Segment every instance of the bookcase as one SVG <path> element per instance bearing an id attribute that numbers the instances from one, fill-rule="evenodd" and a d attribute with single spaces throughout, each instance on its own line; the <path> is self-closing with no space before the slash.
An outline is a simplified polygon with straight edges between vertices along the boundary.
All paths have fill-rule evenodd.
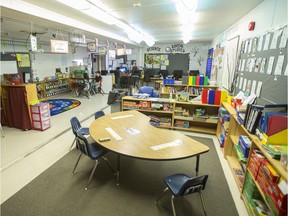
<path id="1" fill-rule="evenodd" d="M 154 125 L 165 128 L 181 130 L 214 134 L 216 133 L 217 123 L 217 116 L 219 105 L 215 105 L 203 104 L 200 102 L 180 102 L 173 99 L 161 98 L 152 98 L 144 99 L 134 98 L 131 96 L 126 96 L 122 98 L 122 111 L 129 110 L 133 109 L 142 112 L 147 115 L 153 118 L 159 118 L 155 120 L 162 122 L 158 125 Z M 204 111 L 206 115 L 200 116 L 196 116 L 195 114 L 200 111 Z"/>
<path id="2" fill-rule="evenodd" d="M 71 90 L 70 81 L 69 77 L 64 79 L 60 79 L 47 81 L 44 82 L 45 97 L 49 97 L 52 96 L 69 91 Z"/>
<path id="3" fill-rule="evenodd" d="M 257 136 L 249 133 L 238 121 L 236 111 L 228 103 L 224 102 L 220 106 L 225 108 L 230 115 L 230 119 L 226 141 L 224 148 L 224 156 L 227 160 L 232 172 L 240 192 L 241 192 L 241 196 L 248 211 L 249 215 L 261 215 L 257 213 L 262 210 L 258 208 L 259 204 L 266 207 L 262 211 L 266 210 L 271 212 L 271 215 L 287 215 L 287 208 L 284 203 L 287 203 L 287 194 L 281 197 L 280 187 L 279 185 L 283 183 L 282 179 L 287 182 L 283 185 L 287 188 L 287 183 L 288 175 L 287 171 L 279 161 L 272 158 L 263 147 L 261 142 Z M 251 144 L 247 160 L 243 159 L 243 153 L 241 156 L 241 151 L 237 150 L 239 146 L 239 139 L 240 135 L 249 137 Z M 216 136 L 219 137 L 223 129 L 222 120 L 218 120 Z"/>
<path id="4" fill-rule="evenodd" d="M 134 98 L 131 96 L 126 96 L 122 98 L 122 111 L 129 110 L 137 110 L 151 117 L 152 121 L 151 123 L 155 126 L 157 126 L 163 128 L 170 128 L 172 127 L 173 111 L 174 102 L 173 98 L 172 100 L 164 98 L 152 98 L 144 99 Z"/>

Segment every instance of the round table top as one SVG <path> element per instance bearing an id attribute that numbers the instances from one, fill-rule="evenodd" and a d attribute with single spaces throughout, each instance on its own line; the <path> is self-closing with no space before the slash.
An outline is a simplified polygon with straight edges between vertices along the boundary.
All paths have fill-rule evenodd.
<path id="1" fill-rule="evenodd" d="M 170 160 L 181 159 L 195 156 L 209 151 L 209 148 L 203 144 L 187 136 L 180 132 L 176 131 L 158 128 L 149 124 L 150 119 L 149 117 L 137 111 L 124 111 L 110 114 L 101 117 L 95 120 L 91 125 L 89 129 L 91 137 L 98 143 L 108 149 L 119 154 L 143 159 L 154 160 Z M 111 139 L 108 141 L 100 142 L 99 139 L 104 138 L 105 136 Z"/>

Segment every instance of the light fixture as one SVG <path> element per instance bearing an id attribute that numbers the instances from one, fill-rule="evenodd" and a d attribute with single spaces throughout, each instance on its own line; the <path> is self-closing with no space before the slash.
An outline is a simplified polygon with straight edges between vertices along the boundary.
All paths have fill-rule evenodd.
<path id="1" fill-rule="evenodd" d="M 198 0 L 174 0 L 175 4 L 175 7 L 179 15 L 179 20 L 182 26 L 183 39 L 183 43 L 187 43 L 190 41 L 191 37 L 192 30 L 191 25 L 193 22 L 194 17 L 195 19 L 195 12 L 197 8 L 198 2 Z"/>
<path id="2" fill-rule="evenodd" d="M 151 37 L 147 36 L 133 28 L 127 24 L 119 20 L 108 12 L 109 9 L 101 2 L 97 0 L 56 0 L 59 2 L 73 8 L 82 12 L 88 15 L 109 25 L 115 25 L 124 30 L 131 41 L 135 41 L 137 43 L 141 43 L 144 39 L 145 43 L 149 46 L 151 46 L 156 42 Z"/>
<path id="3" fill-rule="evenodd" d="M 89 1 L 83 0 L 56 0 L 59 1 L 61 3 L 80 11 L 83 13 L 92 17 L 109 25 L 115 24 L 116 20 L 117 19 L 105 11 L 95 5 Z"/>

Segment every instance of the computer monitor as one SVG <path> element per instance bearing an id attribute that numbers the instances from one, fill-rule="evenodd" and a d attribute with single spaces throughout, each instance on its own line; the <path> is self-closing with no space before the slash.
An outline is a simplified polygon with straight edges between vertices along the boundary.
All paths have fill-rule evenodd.
<path id="1" fill-rule="evenodd" d="M 108 70 L 101 70 L 101 75 L 107 75 L 108 74 Z"/>
<path id="2" fill-rule="evenodd" d="M 182 78 L 183 71 L 181 70 L 174 70 L 173 72 L 173 76 L 175 80 L 180 80 L 178 79 Z"/>
<path id="3" fill-rule="evenodd" d="M 196 76 L 200 75 L 200 71 L 198 70 L 190 70 L 189 73 L 190 76 Z"/>
<path id="4" fill-rule="evenodd" d="M 164 79 L 167 77 L 169 73 L 168 70 L 160 70 L 159 74 L 161 74 Z"/>
<path id="5" fill-rule="evenodd" d="M 120 69 L 119 69 L 122 73 L 126 73 L 128 71 L 127 68 L 128 67 L 120 67 Z"/>

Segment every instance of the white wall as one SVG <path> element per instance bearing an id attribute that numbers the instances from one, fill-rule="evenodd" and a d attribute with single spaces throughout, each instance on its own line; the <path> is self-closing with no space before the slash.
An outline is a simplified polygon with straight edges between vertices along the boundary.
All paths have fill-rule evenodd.
<path id="1" fill-rule="evenodd" d="M 72 54 L 73 53 L 63 54 L 54 54 L 50 53 L 50 45 L 41 45 L 37 48 L 43 49 L 44 53 L 31 54 L 31 58 L 33 74 L 33 78 L 39 77 L 40 81 L 41 80 L 48 76 L 55 76 L 56 68 L 61 68 L 61 71 L 64 72 L 66 67 L 73 66 L 73 61 L 79 59 L 83 60 L 83 58 L 87 58 L 89 54 L 86 47 L 76 47 L 76 53 Z M 21 42 L 14 42 L 13 44 L 8 42 L 9 43 L 2 43 L 1 50 L 3 52 L 28 52 L 29 47 L 26 48 L 25 43 Z"/>
<path id="2" fill-rule="evenodd" d="M 237 35 L 241 36 L 240 37 L 240 42 L 248 38 L 258 36 L 262 34 L 267 31 L 280 26 L 288 23 L 287 10 L 287 0 L 264 0 L 263 2 L 242 18 L 228 29 L 221 34 L 216 37 L 212 42 L 212 47 L 216 48 L 216 45 L 220 44 L 225 47 L 227 41 Z M 222 82 L 223 74 L 219 72 L 217 82 L 217 86 L 222 86 Z M 255 27 L 254 31 L 248 31 L 248 24 L 253 21 L 255 22 Z M 226 61 L 224 57 L 224 66 Z"/>

